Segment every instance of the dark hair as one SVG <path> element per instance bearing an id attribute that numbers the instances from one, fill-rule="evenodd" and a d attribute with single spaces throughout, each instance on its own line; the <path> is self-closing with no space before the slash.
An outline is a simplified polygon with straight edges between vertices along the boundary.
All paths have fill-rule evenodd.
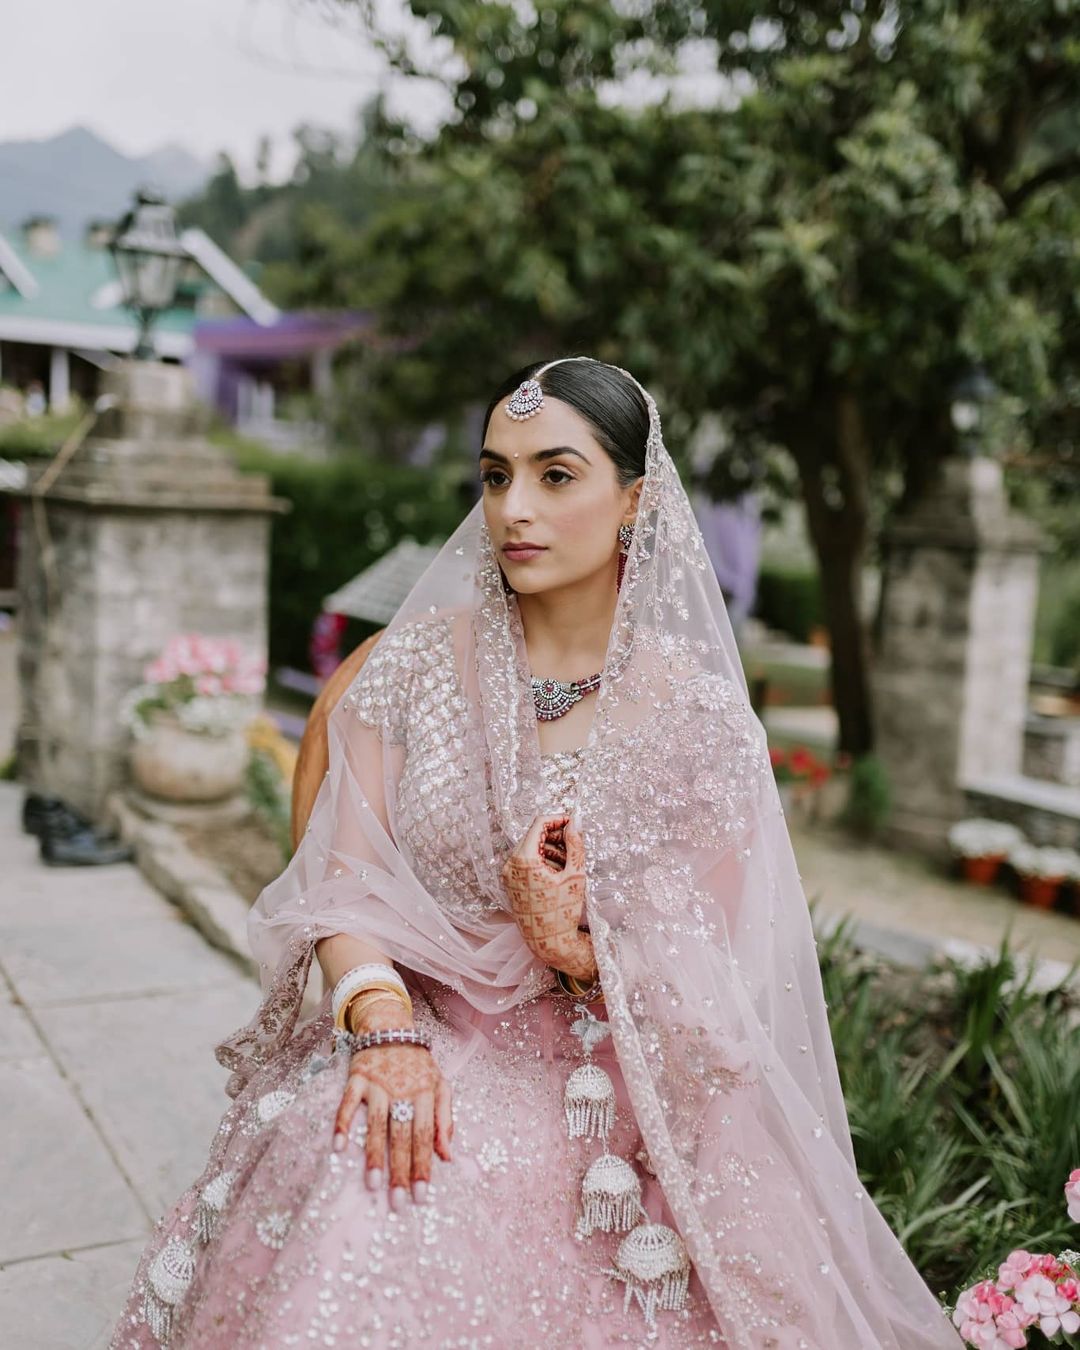
<path id="1" fill-rule="evenodd" d="M 619 486 L 627 486 L 645 474 L 646 445 L 649 427 L 648 409 L 639 388 L 615 367 L 591 360 L 565 360 L 546 371 L 538 378 L 542 389 L 570 406 L 589 423 L 597 440 L 613 461 Z M 494 408 L 547 362 L 534 362 L 509 377 L 500 385 L 485 412 L 482 431 L 485 436 Z"/>

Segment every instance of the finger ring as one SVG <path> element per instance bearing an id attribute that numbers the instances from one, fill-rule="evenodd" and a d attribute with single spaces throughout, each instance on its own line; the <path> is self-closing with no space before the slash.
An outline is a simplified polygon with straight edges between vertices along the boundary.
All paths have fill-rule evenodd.
<path id="1" fill-rule="evenodd" d="M 398 1122 L 406 1123 L 413 1120 L 415 1113 L 415 1106 L 410 1100 L 400 1099 L 392 1102 L 390 1108 L 390 1118 Z"/>

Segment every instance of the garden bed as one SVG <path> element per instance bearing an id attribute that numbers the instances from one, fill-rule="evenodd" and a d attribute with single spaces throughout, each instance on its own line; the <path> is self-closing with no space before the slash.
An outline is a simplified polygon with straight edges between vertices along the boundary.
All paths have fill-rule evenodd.
<path id="1" fill-rule="evenodd" d="M 253 902 L 263 887 L 279 875 L 285 866 L 282 850 L 273 832 L 260 816 L 253 812 L 239 820 L 205 825 L 177 825 L 176 829 L 192 852 L 210 862 L 224 874 L 231 885 L 248 904 Z"/>

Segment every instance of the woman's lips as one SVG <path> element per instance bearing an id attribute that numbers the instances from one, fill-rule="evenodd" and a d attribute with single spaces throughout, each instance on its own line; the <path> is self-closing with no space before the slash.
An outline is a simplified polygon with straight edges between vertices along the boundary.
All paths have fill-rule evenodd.
<path id="1" fill-rule="evenodd" d="M 507 546 L 503 548 L 503 556 L 514 561 L 526 561 L 540 555 L 547 550 L 542 547 L 534 547 L 516 548 Z"/>

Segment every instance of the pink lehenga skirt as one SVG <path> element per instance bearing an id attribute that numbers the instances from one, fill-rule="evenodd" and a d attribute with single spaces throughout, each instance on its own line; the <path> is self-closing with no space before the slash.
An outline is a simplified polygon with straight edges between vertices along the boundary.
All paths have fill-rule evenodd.
<path id="1" fill-rule="evenodd" d="M 211 1145 L 207 1168 L 159 1222 L 141 1258 L 110 1350 L 145 1350 L 165 1344 L 176 1350 L 274 1350 L 295 1346 L 514 1350 L 553 1344 L 584 1350 L 615 1345 L 676 1347 L 723 1346 L 724 1337 L 693 1273 L 683 1309 L 657 1311 L 652 1335 L 639 1305 L 610 1272 L 621 1234 L 577 1235 L 582 1175 L 604 1148 L 599 1139 L 569 1139 L 563 1097 L 567 1076 L 584 1058 L 580 1040 L 569 1031 L 574 1009 L 566 998 L 544 995 L 503 1015 L 480 1015 L 446 987 L 425 982 L 430 998 L 416 1000 L 416 1022 L 433 1035 L 433 1052 L 454 1089 L 454 1160 L 435 1161 L 428 1203 L 391 1211 L 386 1188 L 371 1193 L 364 1184 L 365 1107 L 358 1112 L 351 1144 L 342 1154 L 331 1151 L 333 1122 L 347 1078 L 348 1054 L 334 1053 L 328 999 L 281 1053 L 257 1073 L 228 1109 Z M 661 1192 L 650 1172 L 609 1038 L 591 1053 L 615 1084 L 617 1111 L 607 1150 L 633 1162 L 642 1180 L 642 1202 L 652 1222 L 672 1223 Z"/>

